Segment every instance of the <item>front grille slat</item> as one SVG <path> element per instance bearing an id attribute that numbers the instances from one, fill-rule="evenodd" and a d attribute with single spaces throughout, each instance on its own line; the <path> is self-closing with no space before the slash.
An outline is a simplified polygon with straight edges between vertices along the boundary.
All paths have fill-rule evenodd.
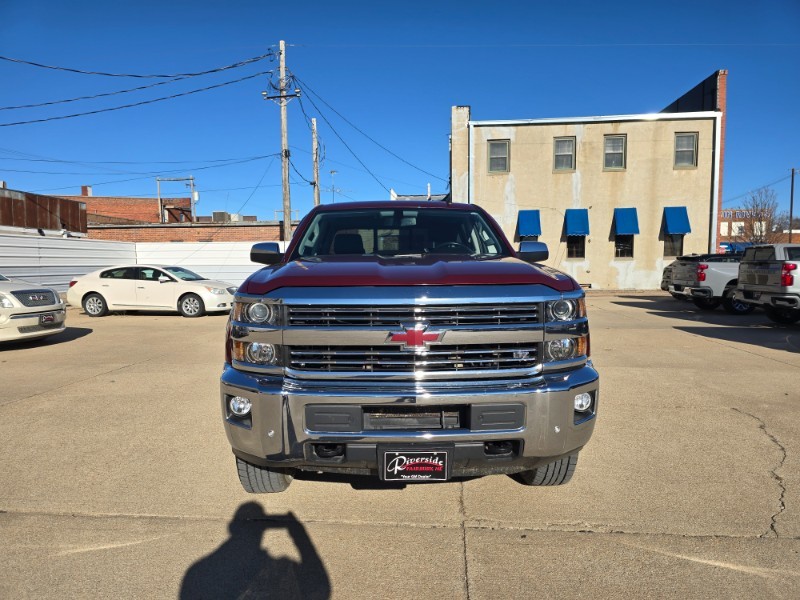
<path id="1" fill-rule="evenodd" d="M 537 346 L 529 344 L 491 344 L 471 346 L 437 346 L 435 350 L 417 353 L 407 352 L 373 346 L 361 347 L 345 346 L 289 347 L 290 366 L 293 370 L 312 372 L 369 372 L 404 373 L 429 372 L 498 371 L 514 369 L 531 369 L 539 364 L 539 351 Z"/>
<path id="2" fill-rule="evenodd" d="M 55 294 L 51 290 L 45 289 L 31 289 L 29 290 L 22 290 L 12 291 L 11 293 L 23 306 L 28 307 L 48 306 L 56 304 Z"/>
<path id="3" fill-rule="evenodd" d="M 532 325 L 540 322 L 539 305 L 535 303 L 528 304 L 492 305 L 487 304 L 467 305 L 423 306 L 389 306 L 383 307 L 361 306 L 338 306 L 322 307 L 289 305 L 288 310 L 290 326 L 326 327 L 395 327 L 419 321 L 425 321 L 439 326 L 500 325 Z"/>

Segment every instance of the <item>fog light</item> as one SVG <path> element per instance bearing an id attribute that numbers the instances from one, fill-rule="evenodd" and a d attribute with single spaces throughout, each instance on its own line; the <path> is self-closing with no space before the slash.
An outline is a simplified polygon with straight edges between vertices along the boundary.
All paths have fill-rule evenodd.
<path id="1" fill-rule="evenodd" d="M 251 401 L 249 399 L 239 396 L 235 396 L 230 399 L 229 404 L 230 409 L 233 414 L 240 417 L 246 416 L 250 413 L 252 405 Z"/>
<path id="2" fill-rule="evenodd" d="M 258 364 L 267 364 L 273 362 L 275 358 L 275 348 L 272 344 L 268 344 L 255 342 L 248 344 L 246 351 L 247 361 Z"/>
<path id="3" fill-rule="evenodd" d="M 590 409 L 592 404 L 592 396 L 588 393 L 580 393 L 575 396 L 574 401 L 574 410 L 580 412 L 584 412 Z"/>
<path id="4" fill-rule="evenodd" d="M 574 340 L 570 338 L 562 338 L 564 339 L 552 340 L 546 343 L 547 354 L 554 361 L 564 360 L 572 358 L 575 354 L 576 345 Z"/>

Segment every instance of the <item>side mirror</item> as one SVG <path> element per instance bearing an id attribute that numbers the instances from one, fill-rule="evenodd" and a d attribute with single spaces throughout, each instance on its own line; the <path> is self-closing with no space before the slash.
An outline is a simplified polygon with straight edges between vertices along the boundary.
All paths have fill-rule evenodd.
<path id="1" fill-rule="evenodd" d="M 263 242 L 252 245 L 250 256 L 250 260 L 253 262 L 269 265 L 278 263 L 283 257 L 278 243 L 274 242 Z"/>
<path id="2" fill-rule="evenodd" d="M 162 276 L 159 276 L 158 281 L 163 284 L 164 283 L 175 281 L 170 278 L 164 275 L 160 275 Z"/>
<path id="3" fill-rule="evenodd" d="M 549 253 L 546 243 L 534 241 L 521 241 L 517 257 L 526 262 L 533 263 L 540 262 L 548 259 Z"/>

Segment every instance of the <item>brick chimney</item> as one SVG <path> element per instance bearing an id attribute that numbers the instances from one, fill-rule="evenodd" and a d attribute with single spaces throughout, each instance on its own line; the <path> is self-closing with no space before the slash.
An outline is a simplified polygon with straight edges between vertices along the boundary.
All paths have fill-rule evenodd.
<path id="1" fill-rule="evenodd" d="M 81 186 L 81 195 L 84 196 L 92 196 L 92 187 L 90 186 Z"/>

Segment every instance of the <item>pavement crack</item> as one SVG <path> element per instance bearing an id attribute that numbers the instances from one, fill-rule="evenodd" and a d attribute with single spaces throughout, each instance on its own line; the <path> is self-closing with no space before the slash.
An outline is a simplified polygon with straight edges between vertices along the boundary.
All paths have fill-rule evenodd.
<path id="1" fill-rule="evenodd" d="M 759 537 L 772 537 L 779 538 L 780 536 L 777 530 L 777 519 L 786 509 L 785 501 L 786 491 L 785 481 L 778 472 L 783 467 L 787 457 L 787 451 L 785 446 L 768 430 L 765 422 L 760 418 L 752 414 L 732 406 L 733 411 L 751 418 L 758 422 L 759 427 L 770 440 L 781 452 L 781 457 L 778 465 L 770 471 L 771 475 L 779 486 L 780 492 L 778 511 L 771 515 L 770 529 Z"/>
<path id="2" fill-rule="evenodd" d="M 464 592 L 466 600 L 470 600 L 470 580 L 467 547 L 467 537 L 466 514 L 464 500 L 464 483 L 460 481 L 459 510 L 461 521 L 460 525 L 462 537 L 463 556 L 464 568 Z"/>

